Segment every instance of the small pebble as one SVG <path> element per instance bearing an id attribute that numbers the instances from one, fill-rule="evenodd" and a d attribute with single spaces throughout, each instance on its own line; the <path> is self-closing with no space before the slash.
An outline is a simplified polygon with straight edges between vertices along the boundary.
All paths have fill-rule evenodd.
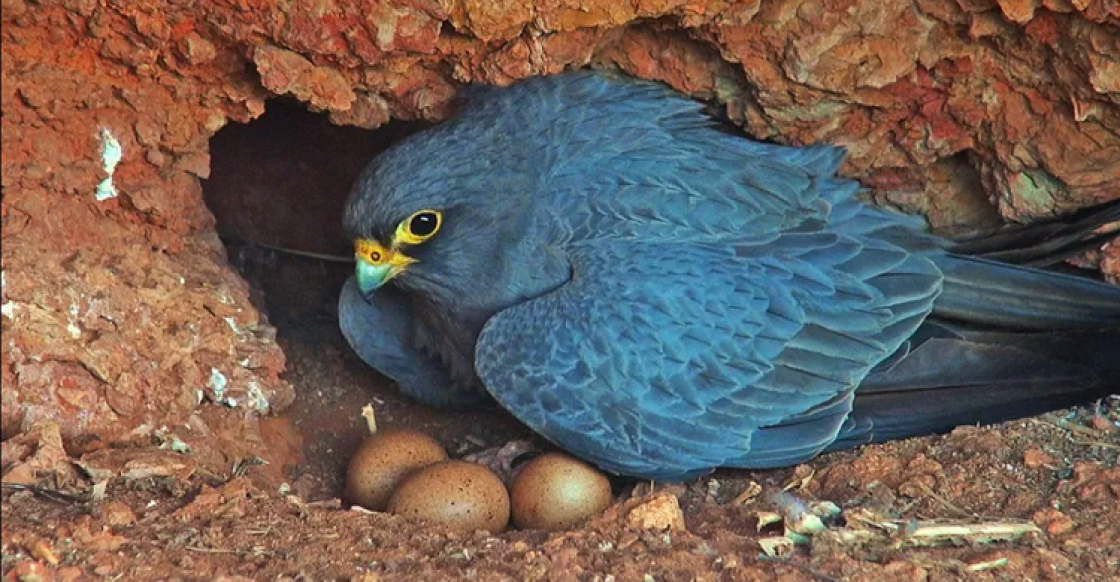
<path id="1" fill-rule="evenodd" d="M 627 524 L 631 527 L 639 529 L 670 530 L 685 530 L 685 524 L 684 517 L 677 498 L 673 495 L 659 494 L 648 499 L 631 509 L 627 514 Z"/>
<path id="2" fill-rule="evenodd" d="M 1024 465 L 1028 468 L 1036 469 L 1041 467 L 1052 468 L 1060 466 L 1060 463 L 1053 457 L 1037 448 L 1028 449 L 1024 454 Z"/>

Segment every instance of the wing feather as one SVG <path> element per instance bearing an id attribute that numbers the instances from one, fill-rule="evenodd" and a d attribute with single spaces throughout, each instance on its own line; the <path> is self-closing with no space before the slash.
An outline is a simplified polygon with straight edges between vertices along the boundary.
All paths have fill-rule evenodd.
<path id="1" fill-rule="evenodd" d="M 904 256 L 893 262 L 900 269 L 864 280 L 845 269 L 861 253 L 860 243 L 844 236 L 818 237 L 792 236 L 801 246 L 783 238 L 779 255 L 705 244 L 672 244 L 601 240 L 572 246 L 573 280 L 551 293 L 499 312 L 486 324 L 476 347 L 476 368 L 490 393 L 517 417 L 543 436 L 615 473 L 663 479 L 681 478 L 719 466 L 765 466 L 807 458 L 832 442 L 850 405 L 850 394 L 870 369 L 897 349 L 921 321 L 913 316 L 910 297 L 923 297 L 927 307 L 937 292 L 938 273 L 932 265 L 919 270 Z M 874 283 L 880 279 L 892 289 L 889 295 Z M 799 430 L 782 429 L 793 422 Z"/>

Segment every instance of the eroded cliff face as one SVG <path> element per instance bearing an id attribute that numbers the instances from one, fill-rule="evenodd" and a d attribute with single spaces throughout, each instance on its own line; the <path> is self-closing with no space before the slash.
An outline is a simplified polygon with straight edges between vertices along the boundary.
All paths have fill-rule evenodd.
<path id="1" fill-rule="evenodd" d="M 213 1 L 4 1 L 2 38 L 3 420 L 5 437 L 42 421 L 56 421 L 71 452 L 90 450 L 111 439 L 160 440 L 187 430 L 196 443 L 213 443 L 216 463 L 263 451 L 259 415 L 285 408 L 295 396 L 280 376 L 285 362 L 268 321 L 250 304 L 248 288 L 227 265 L 198 181 L 209 174 L 208 139 L 225 124 L 253 120 L 272 96 L 289 95 L 338 123 L 374 129 L 392 119 L 442 119 L 458 89 L 469 81 L 498 84 L 583 66 L 613 66 L 719 104 L 753 136 L 794 144 L 825 142 L 845 145 L 851 153 L 843 172 L 866 182 L 877 200 L 927 214 L 937 227 L 1043 216 L 1117 197 L 1120 190 L 1120 5 L 1107 0 L 887 0 L 628 1 L 584 0 Z M 1115 243 L 1101 264 L 1120 275 Z"/>

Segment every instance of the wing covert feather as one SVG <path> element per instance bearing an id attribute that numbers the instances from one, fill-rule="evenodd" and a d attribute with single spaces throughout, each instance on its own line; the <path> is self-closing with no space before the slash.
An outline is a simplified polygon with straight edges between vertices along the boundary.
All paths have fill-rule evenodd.
<path id="1" fill-rule="evenodd" d="M 782 236 L 781 251 L 700 244 L 641 244 L 624 241 L 596 241 L 571 246 L 572 280 L 551 293 L 500 312 L 487 323 L 476 346 L 476 368 L 492 396 L 538 433 L 613 472 L 663 479 L 680 478 L 718 466 L 755 466 L 794 456 L 811 456 L 832 441 L 850 405 L 850 393 L 870 369 L 897 348 L 924 316 L 895 296 L 934 298 L 939 286 L 935 268 L 886 245 L 869 247 L 848 237 L 818 234 Z M 773 439 L 768 432 L 791 422 L 803 427 Z M 881 263 L 872 269 L 859 256 L 864 252 L 878 253 Z M 906 293 L 886 295 L 880 287 L 903 287 Z"/>

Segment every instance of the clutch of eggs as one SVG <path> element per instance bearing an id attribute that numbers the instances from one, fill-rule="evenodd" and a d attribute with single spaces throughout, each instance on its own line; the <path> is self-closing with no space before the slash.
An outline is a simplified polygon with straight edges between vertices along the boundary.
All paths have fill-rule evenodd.
<path id="1" fill-rule="evenodd" d="M 368 437 L 351 459 L 347 473 L 345 497 L 350 502 L 370 509 L 439 523 L 459 529 L 499 533 L 506 528 L 511 516 L 518 528 L 553 531 L 571 528 L 600 513 L 612 502 L 610 482 L 605 475 L 590 465 L 562 453 L 549 453 L 533 459 L 519 469 L 508 491 L 500 478 L 484 465 L 449 459 L 445 449 L 431 437 L 417 431 L 399 430 L 382 432 Z"/>

